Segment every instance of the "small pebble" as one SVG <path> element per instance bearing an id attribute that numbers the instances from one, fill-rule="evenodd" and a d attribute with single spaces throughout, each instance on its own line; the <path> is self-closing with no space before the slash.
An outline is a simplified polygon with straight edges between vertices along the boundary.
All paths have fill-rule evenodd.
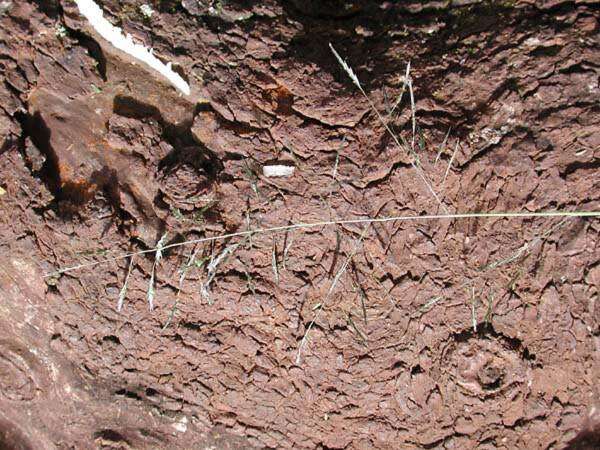
<path id="1" fill-rule="evenodd" d="M 263 175 L 266 177 L 291 177 L 294 173 L 295 167 L 291 166 L 281 165 L 271 165 L 269 166 L 263 166 Z"/>

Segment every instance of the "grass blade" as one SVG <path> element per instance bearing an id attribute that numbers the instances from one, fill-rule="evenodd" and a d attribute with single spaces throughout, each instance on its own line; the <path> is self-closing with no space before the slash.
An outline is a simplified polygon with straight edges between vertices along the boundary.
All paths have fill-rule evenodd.
<path id="1" fill-rule="evenodd" d="M 388 114 L 388 119 L 392 116 L 395 110 L 400 104 L 402 100 L 404 94 L 406 90 L 409 77 L 410 73 L 410 60 L 407 66 L 406 73 L 404 79 L 402 88 L 400 93 L 397 99 L 392 108 Z"/>
<path id="2" fill-rule="evenodd" d="M 459 142 L 457 139 L 457 142 L 455 146 L 455 148 L 452 155 L 450 159 L 447 167 L 442 181 L 442 185 L 444 185 L 449 172 L 453 162 L 456 154 L 459 147 Z"/>
<path id="3" fill-rule="evenodd" d="M 340 65 L 344 70 L 347 74 L 351 80 L 359 90 L 364 91 L 356 75 L 353 71 L 351 67 L 345 62 L 330 43 L 329 46 L 335 57 Z"/>
<path id="4" fill-rule="evenodd" d="M 273 239 L 272 252 L 271 257 L 271 261 L 272 269 L 274 274 L 275 282 L 278 286 L 279 282 L 279 275 L 277 259 L 277 252 L 276 241 L 274 237 Z"/>
<path id="5" fill-rule="evenodd" d="M 472 287 L 472 299 L 471 308 L 472 320 L 473 332 L 477 334 L 477 326 L 476 313 L 475 306 L 476 300 L 475 293 L 475 289 L 476 288 Z"/>
<path id="6" fill-rule="evenodd" d="M 491 219 L 506 218 L 504 219 L 529 218 L 574 217 L 587 218 L 600 218 L 600 211 L 562 211 L 542 211 L 538 212 L 520 211 L 453 213 L 443 214 L 405 215 L 371 218 L 359 218 L 295 223 L 286 225 L 235 232 L 178 242 L 164 246 L 163 250 L 181 246 L 207 242 L 214 242 L 239 237 L 249 236 L 254 234 L 277 233 L 300 229 L 320 228 L 325 226 L 380 223 L 412 221 L 431 221 L 465 219 L 482 218 Z M 89 262 L 59 269 L 45 274 L 45 278 L 58 276 L 64 273 L 109 263 L 136 255 L 140 255 L 155 252 L 157 248 L 122 254 L 117 256 L 96 261 Z"/>
<path id="7" fill-rule="evenodd" d="M 393 139 L 399 149 L 403 149 L 414 156 L 411 165 L 436 201 L 445 213 L 449 212 L 446 206 L 442 202 L 438 195 L 433 188 L 429 180 L 419 165 L 417 164 L 414 151 L 403 146 L 396 135 L 385 120 L 370 98 L 363 89 L 353 71 L 335 50 L 331 44 L 329 44 L 331 50 L 342 67 L 360 91 L 367 101 L 380 122 Z M 415 125 L 415 133 L 416 131 L 416 123 Z"/>
<path id="8" fill-rule="evenodd" d="M 133 263 L 133 262 L 135 255 L 131 255 L 130 261 L 127 274 L 123 285 L 121 290 L 119 294 L 117 306 L 117 311 L 120 312 L 122 308 L 125 299 L 129 280 L 132 271 Z"/>
<path id="9" fill-rule="evenodd" d="M 210 292 L 210 286 L 216 274 L 219 265 L 226 260 L 228 256 L 234 252 L 243 242 L 238 242 L 238 243 L 228 246 L 215 258 L 213 257 L 210 262 L 207 268 L 207 278 L 206 282 L 202 285 L 200 291 L 203 298 L 210 304 L 212 303 Z"/>
<path id="10" fill-rule="evenodd" d="M 155 289 L 154 285 L 155 281 L 155 276 L 156 268 L 162 258 L 162 254 L 168 233 L 166 231 L 159 240 L 155 249 L 155 259 L 152 268 L 147 295 L 147 300 L 150 310 L 153 310 L 154 306 Z"/>
<path id="11" fill-rule="evenodd" d="M 416 132 L 416 108 L 415 104 L 412 79 L 409 74 L 410 61 L 407 68 L 408 84 L 409 91 L 411 106 L 412 130 L 412 137 L 411 148 L 414 153 L 415 140 Z"/>
<path id="12" fill-rule="evenodd" d="M 441 155 L 445 149 L 446 144 L 452 128 L 450 126 L 446 134 L 438 152 L 435 159 L 434 164 L 438 164 L 437 163 L 439 160 Z"/>
<path id="13" fill-rule="evenodd" d="M 367 233 L 370 225 L 366 225 L 356 242 L 352 251 L 336 274 L 323 300 L 320 304 L 320 308 L 309 325 L 299 346 L 296 358 L 296 364 L 300 364 L 302 351 L 308 339 L 310 331 L 311 331 L 315 323 L 319 318 L 326 305 L 326 303 L 341 277 L 345 272 L 349 264 L 358 251 L 359 247 Z"/>

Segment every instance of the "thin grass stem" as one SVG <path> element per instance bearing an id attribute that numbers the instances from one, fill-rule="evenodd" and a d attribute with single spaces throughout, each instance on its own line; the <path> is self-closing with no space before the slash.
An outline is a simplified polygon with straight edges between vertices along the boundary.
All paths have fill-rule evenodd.
<path id="1" fill-rule="evenodd" d="M 417 163 L 414 151 L 403 146 L 394 132 L 378 110 L 373 102 L 363 89 L 357 77 L 345 61 L 344 61 L 331 44 L 329 44 L 331 50 L 342 67 L 367 101 L 381 123 L 392 138 L 399 149 L 403 149 L 408 153 L 413 155 L 413 160 L 410 161 L 411 165 L 436 201 L 445 213 L 449 212 L 447 208 L 443 203 L 433 188 L 431 183 L 422 169 Z M 414 143 L 414 132 L 413 134 L 413 145 Z"/>
<path id="2" fill-rule="evenodd" d="M 163 250 L 186 245 L 223 240 L 241 236 L 249 236 L 255 234 L 275 233 L 298 229 L 306 229 L 337 225 L 365 224 L 410 221 L 431 221 L 480 218 L 490 219 L 507 218 L 505 219 L 525 218 L 577 217 L 600 218 L 600 211 L 546 211 L 544 212 L 482 212 L 422 215 L 407 215 L 373 218 L 364 218 L 298 223 L 267 228 L 254 229 L 178 242 L 164 246 Z M 114 257 L 63 268 L 45 275 L 45 277 L 53 277 L 64 273 L 108 263 L 133 256 L 156 252 L 158 248 L 153 248 L 135 252 L 127 253 Z"/>
<path id="3" fill-rule="evenodd" d="M 356 242 L 352 251 L 339 270 L 333 280 L 323 300 L 320 304 L 320 308 L 309 325 L 299 346 L 296 358 L 296 364 L 299 364 L 301 360 L 301 353 L 308 339 L 310 331 L 311 331 L 315 323 L 319 318 L 326 305 L 327 301 L 334 290 L 341 276 L 345 273 L 350 262 L 357 252 L 363 240 L 367 233 L 370 223 L 363 230 Z"/>

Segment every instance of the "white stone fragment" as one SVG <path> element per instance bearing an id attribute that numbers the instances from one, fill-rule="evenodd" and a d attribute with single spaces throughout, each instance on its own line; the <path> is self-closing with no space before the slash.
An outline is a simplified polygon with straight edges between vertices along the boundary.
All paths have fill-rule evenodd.
<path id="1" fill-rule="evenodd" d="M 281 165 L 269 165 L 267 166 L 263 166 L 263 175 L 266 177 L 291 177 L 294 173 L 295 167 L 291 166 Z"/>
<path id="2" fill-rule="evenodd" d="M 154 56 L 151 50 L 142 45 L 135 43 L 130 35 L 124 36 L 122 30 L 114 26 L 103 16 L 103 12 L 99 6 L 92 0 L 75 0 L 80 12 L 90 23 L 97 32 L 105 39 L 120 50 L 125 52 L 146 64 L 168 79 L 176 88 L 186 95 L 190 95 L 190 88 L 187 82 L 177 73 L 170 68 L 170 62 L 167 66 Z"/>

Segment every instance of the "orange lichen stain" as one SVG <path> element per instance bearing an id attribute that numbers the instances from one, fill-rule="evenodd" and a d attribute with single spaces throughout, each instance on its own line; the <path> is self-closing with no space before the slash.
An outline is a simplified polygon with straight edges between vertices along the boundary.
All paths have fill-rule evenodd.
<path id="1" fill-rule="evenodd" d="M 277 87 L 263 91 L 263 98 L 271 103 L 271 106 L 275 112 L 285 115 L 289 115 L 292 114 L 292 107 L 294 102 L 294 98 L 292 92 L 286 87 L 282 85 L 277 85 Z"/>

